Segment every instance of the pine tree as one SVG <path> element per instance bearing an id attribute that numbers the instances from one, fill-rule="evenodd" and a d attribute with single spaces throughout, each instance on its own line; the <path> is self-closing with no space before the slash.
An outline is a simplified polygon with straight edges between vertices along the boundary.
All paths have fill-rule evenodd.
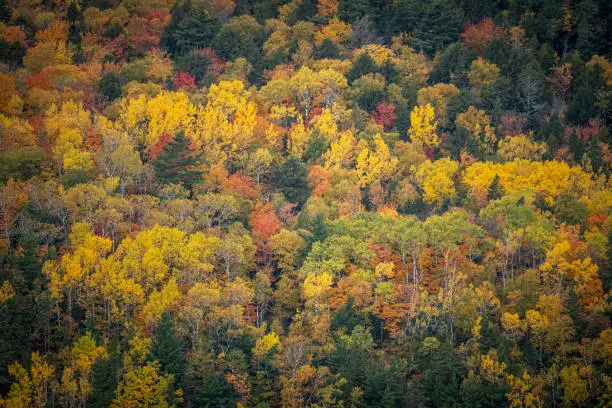
<path id="1" fill-rule="evenodd" d="M 498 175 L 496 174 L 491 183 L 489 186 L 487 193 L 487 200 L 489 201 L 501 199 L 503 195 L 503 189 L 500 184 L 500 180 Z"/>
<path id="2" fill-rule="evenodd" d="M 575 163 L 581 163 L 585 151 L 585 147 L 583 142 L 578 136 L 575 130 L 570 134 L 568 142 L 570 150 L 573 155 Z"/>
<path id="3" fill-rule="evenodd" d="M 182 183 L 189 188 L 200 181 L 201 172 L 197 167 L 202 164 L 202 159 L 201 154 L 194 153 L 189 147 L 190 141 L 181 131 L 168 143 L 158 155 L 154 163 L 155 171 L 157 180 L 162 183 Z"/>
<path id="4" fill-rule="evenodd" d="M 111 354 L 107 359 L 97 359 L 93 367 L 92 394 L 92 398 L 89 406 L 93 408 L 99 408 L 108 407 L 114 397 L 115 390 L 118 384 L 119 374 L 119 369 L 121 366 L 121 360 L 119 356 L 115 354 Z"/>
<path id="5" fill-rule="evenodd" d="M 300 160 L 292 156 L 282 164 L 274 169 L 272 173 L 272 182 L 274 187 L 284 194 L 287 200 L 292 203 L 296 203 L 300 206 L 305 203 L 309 196 L 310 192 L 307 179 L 308 170 Z"/>
<path id="6" fill-rule="evenodd" d="M 156 326 L 153 340 L 151 348 L 150 359 L 159 361 L 162 371 L 167 374 L 171 374 L 175 376 L 176 384 L 180 384 L 184 373 L 184 363 L 183 352 L 185 345 L 184 341 L 177 337 L 173 324 L 168 313 L 165 313 L 160 321 Z"/>

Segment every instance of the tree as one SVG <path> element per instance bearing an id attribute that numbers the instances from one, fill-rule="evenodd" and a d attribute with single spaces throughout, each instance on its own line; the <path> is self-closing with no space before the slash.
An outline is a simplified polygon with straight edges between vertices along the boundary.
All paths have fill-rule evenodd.
<path id="1" fill-rule="evenodd" d="M 115 397 L 110 406 L 112 408 L 117 408 L 131 406 L 144 408 L 149 407 L 170 408 L 171 387 L 173 380 L 173 376 L 160 376 L 158 363 L 150 363 L 146 365 L 129 368 L 122 378 L 116 391 Z"/>
<path id="2" fill-rule="evenodd" d="M 185 365 L 183 354 L 184 352 L 185 344 L 183 340 L 177 336 L 175 329 L 170 317 L 170 314 L 166 312 L 156 326 L 153 339 L 151 343 L 150 359 L 154 361 L 159 361 L 161 372 L 171 375 L 175 378 L 177 384 L 181 384 L 184 373 Z"/>
<path id="3" fill-rule="evenodd" d="M 193 50 L 197 48 L 210 45 L 220 29 L 220 23 L 215 19 L 211 18 L 202 10 L 195 6 L 189 1 L 179 2 L 174 5 L 171 11 L 171 20 L 161 38 L 161 45 L 173 55 L 179 55 Z"/>
<path id="4" fill-rule="evenodd" d="M 106 358 L 100 358 L 96 360 L 93 366 L 93 371 L 91 400 L 89 405 L 93 408 L 104 408 L 109 406 L 114 397 L 115 390 L 118 384 L 119 376 L 119 370 L 122 363 L 118 355 L 112 353 Z"/>
<path id="5" fill-rule="evenodd" d="M 436 132 L 437 122 L 434 121 L 434 111 L 430 104 L 426 104 L 425 106 L 416 105 L 410 115 L 410 120 L 411 124 L 408 132 L 411 141 L 420 145 L 425 148 L 436 148 L 440 142 Z"/>
<path id="6" fill-rule="evenodd" d="M 496 174 L 488 188 L 487 193 L 487 200 L 489 201 L 496 200 L 501 199 L 504 193 L 503 189 L 500 184 L 500 180 L 498 175 Z"/>
<path id="7" fill-rule="evenodd" d="M 432 162 L 428 160 L 415 168 L 415 175 L 418 182 L 423 190 L 423 198 L 427 203 L 441 206 L 444 201 L 454 195 L 455 191 L 455 185 L 453 179 L 453 175 L 459 169 L 458 162 L 445 158 Z"/>
<path id="8" fill-rule="evenodd" d="M 197 168 L 202 165 L 202 155 L 192 151 L 190 147 L 191 141 L 185 137 L 184 132 L 180 131 L 163 149 L 162 152 L 158 154 L 156 159 L 153 163 L 155 168 L 157 179 L 162 183 L 181 183 L 190 188 L 201 181 L 201 170 Z"/>
<path id="9" fill-rule="evenodd" d="M 308 170 L 297 157 L 291 157 L 280 165 L 272 169 L 272 186 L 282 193 L 289 202 L 296 203 L 300 206 L 305 203 L 310 192 L 307 178 Z"/>

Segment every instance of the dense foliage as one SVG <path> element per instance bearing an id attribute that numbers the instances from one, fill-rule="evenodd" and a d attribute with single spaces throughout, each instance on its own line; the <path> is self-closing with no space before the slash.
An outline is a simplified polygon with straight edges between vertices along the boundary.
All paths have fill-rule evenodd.
<path id="1" fill-rule="evenodd" d="M 612 278 L 611 114 L 612 110 L 612 2 L 599 0 L 318 0 L 0 0 L 0 407 L 591 407 L 612 405 L 612 329 L 610 325 Z"/>

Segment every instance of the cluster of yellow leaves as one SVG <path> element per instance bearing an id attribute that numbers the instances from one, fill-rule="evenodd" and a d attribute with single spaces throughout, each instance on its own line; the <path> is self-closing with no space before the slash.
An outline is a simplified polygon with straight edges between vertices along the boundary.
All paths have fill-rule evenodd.
<path id="1" fill-rule="evenodd" d="M 352 31 L 351 24 L 342 21 L 336 17 L 334 17 L 319 31 L 315 34 L 315 41 L 317 45 L 321 45 L 324 40 L 328 40 L 337 45 L 342 45 L 348 42 L 350 38 Z"/>
<path id="2" fill-rule="evenodd" d="M 131 99 L 124 99 L 121 103 L 121 120 L 126 130 L 138 141 L 148 148 L 150 148 L 158 142 L 162 134 L 167 133 L 173 135 L 179 130 L 186 127 L 195 111 L 186 94 L 182 92 L 175 92 L 163 91 L 154 97 L 150 98 L 143 94 Z"/>
<path id="3" fill-rule="evenodd" d="M 209 162 L 222 164 L 234 159 L 245 150 L 253 141 L 254 132 L 256 123 L 256 107 L 254 103 L 248 100 L 248 94 L 241 81 L 221 81 L 220 83 L 211 85 L 207 98 L 207 104 L 197 108 L 194 119 L 189 125 L 186 133 L 195 145 L 203 150 Z"/>
<path id="4" fill-rule="evenodd" d="M 509 136 L 499 142 L 498 147 L 498 153 L 501 158 L 506 161 L 511 161 L 517 159 L 525 159 L 533 161 L 540 160 L 547 150 L 545 143 L 533 141 L 533 135 L 520 134 L 515 136 Z"/>
<path id="5" fill-rule="evenodd" d="M 271 332 L 261 338 L 257 340 L 255 347 L 253 351 L 256 357 L 260 358 L 260 359 L 264 357 L 272 348 L 280 344 L 280 340 L 277 334 L 273 332 Z"/>
<path id="6" fill-rule="evenodd" d="M 456 162 L 448 158 L 444 158 L 433 162 L 428 160 L 417 167 L 413 169 L 417 181 L 423 190 L 423 198 L 427 203 L 441 205 L 444 200 L 454 195 L 455 191 L 455 185 L 453 177 L 460 165 Z"/>
<path id="7" fill-rule="evenodd" d="M 467 130 L 473 140 L 484 148 L 485 148 L 488 153 L 492 152 L 497 140 L 495 134 L 495 130 L 491 125 L 491 120 L 485 111 L 470 106 L 466 112 L 458 114 L 456 118 L 456 126 L 461 127 Z"/>
<path id="8" fill-rule="evenodd" d="M 437 123 L 434 119 L 435 115 L 432 107 L 429 103 L 424 106 L 418 105 L 414 108 L 410 115 L 411 126 L 408 131 L 411 141 L 427 148 L 434 148 L 439 145 L 440 141 L 436 133 Z"/>
<path id="9" fill-rule="evenodd" d="M 2 285 L 1 287 L 0 285 L 0 307 L 1 307 L 8 301 L 12 298 L 14 297 L 15 293 L 13 286 L 11 285 L 9 281 L 4 281 Z"/>
<path id="10" fill-rule="evenodd" d="M 92 391 L 93 367 L 96 360 L 100 358 L 106 358 L 108 354 L 103 346 L 98 346 L 89 334 L 79 338 L 75 343 L 68 357 L 68 360 L 63 372 L 60 384 L 60 398 L 66 406 L 71 406 L 85 403 Z"/>
<path id="11" fill-rule="evenodd" d="M 467 75 L 471 85 L 477 88 L 493 84 L 495 82 L 496 82 L 500 75 L 500 71 L 498 67 L 494 64 L 489 62 L 481 57 L 479 57 L 473 61 Z"/>
<path id="12" fill-rule="evenodd" d="M 540 194 L 551 206 L 560 194 L 573 191 L 578 192 L 588 192 L 593 183 L 589 176 L 577 167 L 570 167 L 567 163 L 554 161 L 536 162 L 520 159 L 501 164 L 489 162 L 477 162 L 468 167 L 465 171 L 463 181 L 470 189 L 472 194 L 478 197 L 486 196 L 486 192 L 494 177 L 498 175 L 500 184 L 506 193 L 515 192 L 526 194 Z"/>
<path id="13" fill-rule="evenodd" d="M 542 391 L 540 387 L 534 385 L 531 377 L 525 370 L 521 377 L 517 377 L 512 374 L 508 375 L 508 381 L 511 389 L 507 396 L 510 401 L 510 408 L 536 408 L 542 406 Z"/>
<path id="14" fill-rule="evenodd" d="M 558 240 L 547 252 L 545 261 L 540 267 L 545 279 L 545 283 L 549 285 L 554 285 L 558 288 L 562 286 L 566 280 L 571 279 L 574 284 L 574 290 L 580 301 L 580 304 L 587 313 L 604 311 L 603 289 L 601 280 L 598 273 L 598 266 L 592 262 L 590 256 L 583 259 L 575 259 L 570 243 L 563 233 L 558 235 Z"/>
<path id="15" fill-rule="evenodd" d="M 357 159 L 356 170 L 359 176 L 360 184 L 363 187 L 375 181 L 379 181 L 383 183 L 391 179 L 395 172 L 399 160 L 391 154 L 388 147 L 383 140 L 381 136 L 377 134 L 374 138 L 374 150 L 370 151 L 367 147 L 362 149 Z"/>
<path id="16" fill-rule="evenodd" d="M 359 57 L 360 55 L 364 53 L 368 54 L 377 65 L 382 66 L 385 62 L 389 61 L 398 62 L 398 61 L 393 50 L 383 45 L 375 44 L 368 44 L 355 52 L 355 57 Z"/>
<path id="17" fill-rule="evenodd" d="M 325 163 L 325 167 L 329 169 L 334 169 L 343 168 L 348 169 L 352 168 L 355 160 L 355 157 L 358 146 L 357 141 L 352 132 L 346 131 L 341 133 L 338 139 L 331 143 L 330 147 L 324 155 Z"/>
<path id="18" fill-rule="evenodd" d="M 42 408 L 47 407 L 48 391 L 53 384 L 55 371 L 54 367 L 43 360 L 39 353 L 35 352 L 31 355 L 32 364 L 29 372 L 22 366 L 18 363 L 13 363 L 9 365 L 8 370 L 9 375 L 14 378 L 14 382 L 11 384 L 9 392 L 4 399 L 0 398 L 0 406 L 9 408 L 28 407 Z"/>
<path id="19" fill-rule="evenodd" d="M 63 103 L 60 111 L 53 104 L 46 114 L 47 119 L 45 125 L 47 136 L 53 144 L 53 154 L 60 172 L 63 170 L 68 171 L 74 169 L 89 169 L 93 167 L 93 160 L 90 152 L 84 149 L 84 139 L 91 123 L 89 112 L 84 109 L 81 103 L 77 103 L 70 101 Z"/>
<path id="20" fill-rule="evenodd" d="M 303 296 L 307 304 L 317 313 L 326 308 L 328 304 L 327 299 L 329 296 L 333 282 L 333 278 L 331 274 L 327 272 L 316 274 L 309 274 L 306 278 L 303 285 Z"/>
<path id="21" fill-rule="evenodd" d="M 32 126 L 27 121 L 16 117 L 8 117 L 0 113 L 0 150 L 7 150 L 27 146 L 35 146 L 37 141 Z"/>
<path id="22" fill-rule="evenodd" d="M 447 123 L 448 119 L 446 116 L 448 104 L 452 98 L 459 95 L 460 91 L 456 86 L 452 84 L 438 83 L 433 86 L 421 88 L 417 94 L 417 101 L 419 106 L 425 106 L 429 104 L 434 107 L 436 119 L 438 123 Z"/>

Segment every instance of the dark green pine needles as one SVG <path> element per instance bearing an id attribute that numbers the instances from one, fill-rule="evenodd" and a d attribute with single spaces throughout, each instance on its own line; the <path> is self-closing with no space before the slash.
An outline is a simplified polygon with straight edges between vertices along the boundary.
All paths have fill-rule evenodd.
<path id="1" fill-rule="evenodd" d="M 184 136 L 184 132 L 181 131 L 167 144 L 157 156 L 156 160 L 153 163 L 155 168 L 155 172 L 158 182 L 166 184 L 173 183 L 181 183 L 189 188 L 201 180 L 201 171 L 198 167 L 203 163 L 202 154 L 194 152 L 190 147 L 190 140 Z"/>

